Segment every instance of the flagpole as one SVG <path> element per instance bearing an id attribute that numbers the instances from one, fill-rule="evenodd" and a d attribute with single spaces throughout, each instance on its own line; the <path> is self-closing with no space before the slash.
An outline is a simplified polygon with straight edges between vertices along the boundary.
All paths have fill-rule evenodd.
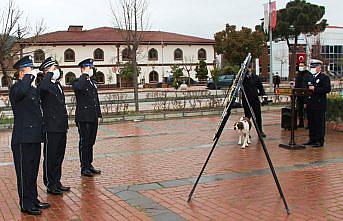
<path id="1" fill-rule="evenodd" d="M 165 82 L 164 81 L 165 74 L 164 71 L 165 73 L 164 60 L 164 42 L 163 37 L 161 32 L 160 30 L 161 42 L 161 48 L 162 46 L 161 50 L 162 54 L 160 55 L 162 55 L 161 59 L 162 65 L 162 83 L 167 83 Z"/>
<path id="2" fill-rule="evenodd" d="M 270 92 L 273 92 L 273 64 L 272 47 L 272 35 L 271 18 L 272 20 L 271 15 L 271 0 L 269 0 L 269 34 L 270 50 L 270 67 L 269 82 Z"/>

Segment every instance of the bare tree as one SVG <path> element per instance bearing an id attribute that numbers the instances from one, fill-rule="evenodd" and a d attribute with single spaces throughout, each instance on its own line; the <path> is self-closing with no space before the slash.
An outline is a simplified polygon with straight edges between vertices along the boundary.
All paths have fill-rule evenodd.
<path id="1" fill-rule="evenodd" d="M 278 52 L 275 56 L 275 60 L 279 61 L 280 63 L 280 67 L 281 71 L 280 73 L 280 77 L 282 80 L 283 70 L 283 66 L 286 62 L 287 64 L 288 59 L 288 56 L 287 51 L 282 50 Z"/>
<path id="2" fill-rule="evenodd" d="M 116 28 L 119 28 L 118 32 L 120 33 L 125 43 L 129 53 L 130 62 L 132 62 L 133 70 L 134 102 L 135 100 L 135 111 L 139 111 L 138 94 L 137 57 L 138 51 L 140 46 L 143 39 L 144 32 L 148 27 L 148 23 L 147 12 L 148 4 L 147 0 L 112 0 L 116 3 L 114 4 L 111 3 L 111 8 Z"/>
<path id="3" fill-rule="evenodd" d="M 9 88 L 12 84 L 12 80 L 13 76 L 11 76 L 10 71 L 10 67 L 15 59 L 19 55 L 21 58 L 23 49 L 27 46 L 34 43 L 38 37 L 40 35 L 44 32 L 45 28 L 43 20 L 39 21 L 33 28 L 29 23 L 27 18 L 24 18 L 24 12 L 18 7 L 16 5 L 14 0 L 8 0 L 7 7 L 0 11 L 0 67 L 5 78 L 6 78 Z M 26 44 L 22 44 L 24 39 Z"/>
<path id="4" fill-rule="evenodd" d="M 186 57 L 183 63 L 183 67 L 186 72 L 187 72 L 188 78 L 188 84 L 190 87 L 191 82 L 190 81 L 190 72 L 193 71 L 194 62 L 194 58 L 193 56 L 191 57 Z"/>

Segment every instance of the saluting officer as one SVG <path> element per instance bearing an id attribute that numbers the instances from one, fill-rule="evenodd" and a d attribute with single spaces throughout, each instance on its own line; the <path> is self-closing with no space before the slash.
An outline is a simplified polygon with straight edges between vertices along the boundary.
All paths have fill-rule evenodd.
<path id="1" fill-rule="evenodd" d="M 63 186 L 61 182 L 62 164 L 64 158 L 66 146 L 68 123 L 68 117 L 65 102 L 65 98 L 62 86 L 59 81 L 61 77 L 61 73 L 56 62 L 52 57 L 48 57 L 41 65 L 39 68 L 44 73 L 44 77 L 40 83 L 39 88 L 42 110 L 43 110 L 44 136 L 44 145 L 43 180 L 49 194 L 60 195 L 65 191 L 69 191 L 71 187 Z"/>
<path id="2" fill-rule="evenodd" d="M 19 197 L 19 202 L 22 212 L 32 215 L 41 215 L 41 209 L 49 208 L 51 204 L 39 202 L 38 198 L 37 185 L 37 177 L 39 169 L 39 165 L 41 152 L 42 132 L 42 115 L 41 111 L 38 91 L 34 83 L 37 76 L 38 71 L 32 69 L 33 63 L 31 56 L 25 56 L 14 64 L 14 68 L 18 70 L 18 80 L 10 89 L 10 93 L 9 95 L 14 116 L 14 124 L 12 134 L 12 139 L 11 144 L 17 178 L 17 185 Z"/>
<path id="3" fill-rule="evenodd" d="M 75 119 L 78 129 L 80 138 L 79 143 L 79 151 L 81 167 L 81 175 L 91 177 L 95 174 L 99 174 L 102 172 L 99 170 L 94 168 L 92 164 L 93 160 L 93 146 L 95 143 L 97 133 L 99 117 L 100 119 L 102 117 L 100 107 L 96 83 L 92 78 L 95 70 L 93 64 L 93 59 L 85 59 L 78 64 L 81 69 L 81 76 L 77 79 L 73 81 L 72 86 L 75 93 L 76 99 L 76 106 Z"/>
<path id="4" fill-rule="evenodd" d="M 304 145 L 311 145 L 314 147 L 322 147 L 324 144 L 325 130 L 326 124 L 325 115 L 327 107 L 327 93 L 331 92 L 331 87 L 330 78 L 325 74 L 321 70 L 321 64 L 313 64 L 311 67 L 311 73 L 314 75 L 309 86 L 309 90 L 313 92 L 309 97 L 307 105 L 307 109 L 309 132 L 309 141 Z"/>

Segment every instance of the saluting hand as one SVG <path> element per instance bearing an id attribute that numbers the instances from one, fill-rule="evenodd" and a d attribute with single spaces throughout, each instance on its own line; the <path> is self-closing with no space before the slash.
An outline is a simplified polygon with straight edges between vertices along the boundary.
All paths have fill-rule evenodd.
<path id="1" fill-rule="evenodd" d="M 39 74 L 39 70 L 35 69 L 31 70 L 31 71 L 26 74 L 28 74 L 33 75 L 36 79 L 38 72 Z"/>

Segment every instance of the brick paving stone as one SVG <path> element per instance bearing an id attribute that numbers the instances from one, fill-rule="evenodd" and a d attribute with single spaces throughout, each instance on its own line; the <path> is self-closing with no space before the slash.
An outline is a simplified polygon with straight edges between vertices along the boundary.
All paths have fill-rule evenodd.
<path id="1" fill-rule="evenodd" d="M 127 122 L 100 126 L 97 140 L 94 150 L 94 166 L 101 168 L 104 174 L 91 178 L 81 178 L 80 174 L 78 150 L 78 134 L 75 127 L 70 128 L 62 178 L 63 183 L 72 187 L 71 192 L 65 193 L 62 197 L 47 195 L 42 180 L 42 168 L 40 168 L 38 183 L 40 200 L 52 203 L 52 209 L 44 210 L 42 216 L 36 217 L 21 214 L 19 210 L 15 174 L 10 143 L 11 131 L 0 131 L 0 220 L 172 220 L 177 216 L 184 220 L 343 220 L 343 133 L 328 130 L 325 148 L 315 149 L 309 147 L 303 150 L 292 151 L 279 148 L 278 143 L 288 143 L 290 132 L 280 129 L 280 111 L 263 112 L 265 131 L 267 135 L 266 143 L 292 213 L 287 216 L 270 172 L 262 149 L 255 132 L 252 133 L 252 144 L 245 150 L 239 149 L 237 135 L 233 128 L 233 122 L 240 118 L 240 114 L 234 114 L 228 123 L 191 202 L 187 203 L 188 194 L 209 152 L 213 136 L 219 120 L 219 116 L 196 117 L 158 121 Z M 307 141 L 307 130 L 296 130 L 296 141 L 300 143 Z M 155 213 L 157 208 L 162 209 L 162 214 Z M 120 190 L 130 190 L 120 194 Z"/>

